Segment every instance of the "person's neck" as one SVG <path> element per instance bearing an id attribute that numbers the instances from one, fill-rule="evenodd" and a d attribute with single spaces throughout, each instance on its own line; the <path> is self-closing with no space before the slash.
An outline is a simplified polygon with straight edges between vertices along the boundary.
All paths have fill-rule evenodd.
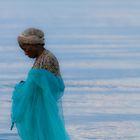
<path id="1" fill-rule="evenodd" d="M 42 54 L 45 49 L 46 48 L 40 48 L 40 50 L 38 52 L 37 58 Z"/>

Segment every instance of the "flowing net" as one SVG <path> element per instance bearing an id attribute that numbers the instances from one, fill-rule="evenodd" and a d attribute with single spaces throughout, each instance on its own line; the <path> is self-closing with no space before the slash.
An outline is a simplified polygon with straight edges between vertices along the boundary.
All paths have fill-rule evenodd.
<path id="1" fill-rule="evenodd" d="M 62 106 L 62 97 L 64 93 L 65 86 L 62 78 L 58 76 L 55 75 L 49 71 L 44 69 L 38 69 L 32 68 L 29 72 L 26 81 L 15 85 L 12 97 L 11 119 L 12 124 L 16 124 L 16 126 L 18 133 L 22 140 L 70 140 L 70 137 L 67 132 L 65 128 L 63 113 Z"/>

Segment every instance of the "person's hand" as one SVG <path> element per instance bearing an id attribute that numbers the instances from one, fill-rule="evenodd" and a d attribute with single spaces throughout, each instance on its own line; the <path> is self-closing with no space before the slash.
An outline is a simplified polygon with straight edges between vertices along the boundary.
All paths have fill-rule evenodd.
<path id="1" fill-rule="evenodd" d="M 20 81 L 20 83 L 24 82 L 26 81 Z"/>

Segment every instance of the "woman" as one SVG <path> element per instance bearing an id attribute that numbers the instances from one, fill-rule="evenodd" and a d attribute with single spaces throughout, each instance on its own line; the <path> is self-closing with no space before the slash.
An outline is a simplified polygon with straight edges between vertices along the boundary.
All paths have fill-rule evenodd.
<path id="1" fill-rule="evenodd" d="M 12 97 L 11 120 L 12 122 L 11 131 L 15 123 L 18 133 L 22 140 L 70 140 L 65 128 L 64 123 L 61 105 L 61 98 L 63 95 L 65 87 L 60 71 L 59 64 L 57 59 L 52 52 L 44 48 L 45 43 L 44 34 L 40 29 L 32 28 L 27 28 L 18 38 L 18 42 L 20 47 L 28 57 L 36 59 L 33 65 L 28 74 L 26 81 L 22 81 L 15 85 Z"/>

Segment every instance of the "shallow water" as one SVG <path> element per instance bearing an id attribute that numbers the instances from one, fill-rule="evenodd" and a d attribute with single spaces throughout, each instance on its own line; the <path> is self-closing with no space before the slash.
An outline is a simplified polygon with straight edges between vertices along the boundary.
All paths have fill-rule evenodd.
<path id="1" fill-rule="evenodd" d="M 24 56 L 23 52 L 18 47 L 16 40 L 18 34 L 27 27 L 33 26 L 41 28 L 46 32 L 46 48 L 50 49 L 55 54 L 59 60 L 61 68 L 61 72 L 66 85 L 66 90 L 63 99 L 63 103 L 66 125 L 68 131 L 72 139 L 73 140 L 89 140 L 93 139 L 102 140 L 140 140 L 140 110 L 139 112 L 140 104 L 140 39 L 139 31 L 140 21 L 140 1 L 136 0 L 132 1 L 110 0 L 99 1 L 87 0 L 68 1 L 60 0 L 59 2 L 55 0 L 45 2 L 40 2 L 39 0 L 27 2 L 26 0 L 23 2 L 15 0 L 11 1 L 5 0 L 0 5 L 1 10 L 0 15 L 1 20 L 0 25 L 1 32 L 0 33 L 0 106 L 0 140 L 19 140 L 16 129 L 10 132 L 10 118 L 11 96 L 13 87 L 18 81 L 26 79 L 27 73 L 32 65 L 33 61 Z"/>
<path id="2" fill-rule="evenodd" d="M 138 140 L 140 137 L 140 133 L 139 135 L 140 127 L 140 123 L 139 105 L 140 99 L 138 94 L 129 94 L 118 93 L 106 94 L 102 93 L 102 94 L 95 93 L 91 94 L 92 93 L 80 94 L 72 93 L 70 94 L 66 94 L 63 100 L 64 111 L 66 127 L 73 140 L 90 140 L 88 139 L 111 140 L 133 140 L 131 139 Z M 19 140 L 19 138 L 16 131 L 15 127 L 11 133 L 10 128 L 10 124 L 9 120 L 10 112 L 10 104 L 11 106 L 10 97 L 11 99 L 10 94 L 0 94 L 0 101 L 1 105 L 0 108 L 1 112 L 0 116 L 0 139 L 9 140 L 15 140 L 15 139 Z"/>

